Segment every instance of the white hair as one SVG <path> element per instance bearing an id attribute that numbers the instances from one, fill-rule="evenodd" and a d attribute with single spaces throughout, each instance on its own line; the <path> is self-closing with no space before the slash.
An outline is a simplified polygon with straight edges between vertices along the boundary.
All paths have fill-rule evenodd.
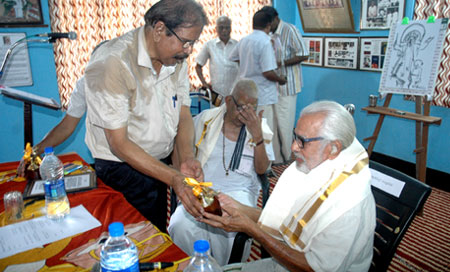
<path id="1" fill-rule="evenodd" d="M 246 94 L 249 98 L 253 98 L 257 99 L 258 97 L 258 89 L 256 84 L 252 79 L 244 78 L 240 78 L 235 84 L 232 90 L 231 95 L 240 95 L 240 93 Z"/>
<path id="2" fill-rule="evenodd" d="M 324 138 L 329 141 L 337 140 L 341 142 L 342 146 L 342 150 L 350 146 L 354 139 L 356 134 L 356 129 L 353 117 L 344 107 L 336 102 L 332 101 L 318 101 L 309 105 L 302 110 L 300 116 L 307 115 L 307 114 L 324 113 L 325 115 L 319 136 Z"/>

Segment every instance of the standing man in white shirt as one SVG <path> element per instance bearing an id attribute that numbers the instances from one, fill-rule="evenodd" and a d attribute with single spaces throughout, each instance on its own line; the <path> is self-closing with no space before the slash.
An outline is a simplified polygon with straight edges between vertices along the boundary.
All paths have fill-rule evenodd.
<path id="1" fill-rule="evenodd" d="M 277 67 L 274 50 L 269 35 L 273 18 L 268 14 L 262 11 L 257 11 L 253 17 L 253 32 L 242 39 L 233 50 L 229 56 L 229 60 L 239 62 L 239 78 L 251 78 L 258 85 L 258 107 L 257 112 L 264 109 L 263 117 L 267 119 L 268 125 L 272 131 L 274 127 L 274 118 L 273 114 L 275 105 L 278 101 L 277 83 L 281 85 L 286 84 L 286 78 L 278 75 L 275 71 Z"/>
<path id="2" fill-rule="evenodd" d="M 152 6 L 144 15 L 145 25 L 129 32 L 102 45 L 92 56 L 85 72 L 85 85 L 87 108 L 86 131 L 86 142 L 94 158 L 97 176 L 114 189 L 121 192 L 130 204 L 162 231 L 166 230 L 167 206 L 167 186 L 171 186 L 188 212 L 198 218 L 204 210 L 188 186 L 183 183 L 186 175 L 203 181 L 203 176 L 200 163 L 194 158 L 192 147 L 194 136 L 192 117 L 190 111 L 189 85 L 186 60 L 208 20 L 201 5 L 193 0 L 161 0 Z M 168 166 L 166 159 L 173 153 L 174 145 L 180 165 L 180 171 Z"/>
<path id="3" fill-rule="evenodd" d="M 278 68 L 276 72 L 281 76 L 286 76 L 288 82 L 284 85 L 278 85 L 278 102 L 275 106 L 274 115 L 274 126 L 273 130 L 274 134 L 273 144 L 275 155 L 275 164 L 285 163 L 291 160 L 292 131 L 295 123 L 295 116 L 297 100 L 297 95 L 301 92 L 301 88 L 303 84 L 301 69 L 301 62 L 308 59 L 309 55 L 309 50 L 305 45 L 299 30 L 293 25 L 285 22 L 279 19 L 277 10 L 270 6 L 264 6 L 261 10 L 272 16 L 273 20 L 271 28 L 272 38 L 274 41 Z"/>
<path id="4" fill-rule="evenodd" d="M 231 29 L 231 20 L 226 16 L 220 16 L 216 21 L 216 30 L 218 37 L 207 42 L 206 43 L 196 58 L 197 64 L 195 68 L 198 76 L 202 83 L 202 87 L 210 89 L 214 95 L 213 98 L 217 106 L 221 104 L 222 99 L 230 94 L 232 88 L 238 74 L 238 69 L 239 67 L 237 63 L 229 60 L 227 56 L 233 49 L 238 42 L 230 37 Z M 209 61 L 210 83 L 207 83 L 204 77 L 202 67 Z"/>

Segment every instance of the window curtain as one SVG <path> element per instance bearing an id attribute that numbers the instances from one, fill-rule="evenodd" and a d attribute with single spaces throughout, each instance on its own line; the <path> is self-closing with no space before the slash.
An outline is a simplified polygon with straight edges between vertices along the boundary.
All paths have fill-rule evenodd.
<path id="1" fill-rule="evenodd" d="M 52 32 L 64 32 L 75 31 L 78 36 L 76 40 L 58 39 L 54 45 L 54 49 L 57 80 L 62 106 L 67 109 L 71 93 L 77 81 L 83 74 L 91 53 L 95 46 L 104 40 L 112 39 L 144 24 L 144 14 L 157 0 L 88 0 L 49 0 L 51 26 Z M 189 68 L 189 78 L 193 89 L 201 85 L 195 73 L 195 57 L 206 41 L 216 37 L 215 22 L 219 16 L 226 15 L 232 19 L 232 30 L 231 37 L 237 40 L 252 32 L 252 18 L 254 13 L 265 5 L 271 5 L 271 0 L 250 0 L 246 1 L 236 0 L 200 0 L 199 2 L 204 8 L 210 23 L 205 27 L 188 60 Z M 209 70 L 205 68 L 204 74 L 209 79 Z"/>
<path id="2" fill-rule="evenodd" d="M 441 61 L 436 82 L 435 92 L 432 104 L 438 106 L 450 108 L 450 33 L 448 30 L 444 42 L 444 49 L 442 54 Z M 424 20 L 433 15 L 437 18 L 450 18 L 450 0 L 416 0 L 414 12 L 414 20 Z"/>

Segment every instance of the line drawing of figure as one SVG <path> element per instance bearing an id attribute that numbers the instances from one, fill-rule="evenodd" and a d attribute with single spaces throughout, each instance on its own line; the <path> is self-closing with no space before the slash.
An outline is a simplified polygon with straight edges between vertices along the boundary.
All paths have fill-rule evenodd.
<path id="1" fill-rule="evenodd" d="M 402 33 L 397 33 L 393 47 L 397 54 L 398 59 L 394 65 L 390 77 L 396 80 L 396 86 L 403 88 L 406 83 L 407 88 L 411 88 L 413 85 L 418 86 L 417 78 L 421 79 L 422 69 L 414 69 L 415 65 L 419 65 L 418 59 L 423 64 L 419 66 L 422 67 L 424 63 L 423 59 L 419 59 L 419 53 L 424 50 L 434 38 L 430 36 L 428 39 L 424 40 L 426 33 L 425 27 L 420 24 L 417 23 L 409 25 Z"/>

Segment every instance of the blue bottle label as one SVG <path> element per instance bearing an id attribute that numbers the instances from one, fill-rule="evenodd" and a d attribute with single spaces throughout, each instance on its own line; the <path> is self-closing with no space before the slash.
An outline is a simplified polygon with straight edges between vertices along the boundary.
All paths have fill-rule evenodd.
<path id="1" fill-rule="evenodd" d="M 60 179 L 55 182 L 51 183 L 44 183 L 44 188 L 46 197 L 56 198 L 57 197 L 64 196 L 66 195 L 65 190 L 64 179 Z"/>
<path id="2" fill-rule="evenodd" d="M 102 266 L 101 267 L 101 271 L 104 272 L 139 272 L 139 264 L 137 260 L 133 265 L 127 268 L 118 270 L 111 270 L 106 268 Z"/>

